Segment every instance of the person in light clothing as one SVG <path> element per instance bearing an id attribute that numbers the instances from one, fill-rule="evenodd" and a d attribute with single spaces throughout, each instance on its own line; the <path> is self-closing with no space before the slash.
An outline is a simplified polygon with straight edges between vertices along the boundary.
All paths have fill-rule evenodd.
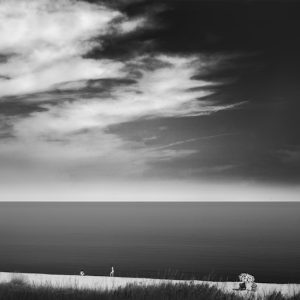
<path id="1" fill-rule="evenodd" d="M 114 267 L 112 266 L 111 268 L 110 277 L 114 277 Z"/>

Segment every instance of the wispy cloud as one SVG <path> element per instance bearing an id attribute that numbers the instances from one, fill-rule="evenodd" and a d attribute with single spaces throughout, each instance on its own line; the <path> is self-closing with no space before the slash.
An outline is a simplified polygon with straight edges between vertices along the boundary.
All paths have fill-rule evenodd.
<path id="1" fill-rule="evenodd" d="M 226 136 L 234 135 L 237 133 L 224 133 L 222 134 L 221 134 L 205 136 L 194 138 L 183 140 L 178 141 L 171 143 L 158 147 L 154 148 L 154 150 L 157 150 L 164 149 L 180 145 L 191 143 L 201 140 L 216 138 Z"/>
<path id="2" fill-rule="evenodd" d="M 233 108 L 240 104 L 222 105 L 211 103 L 206 97 L 212 93 L 214 83 L 195 78 L 208 63 L 200 56 L 188 56 L 157 54 L 146 54 L 124 61 L 99 57 L 94 59 L 87 58 L 86 54 L 96 48 L 102 50 L 104 37 L 128 33 L 147 25 L 147 18 L 130 19 L 118 11 L 105 6 L 79 1 L 64 0 L 54 1 L 46 0 L 0 1 L 0 54 L 7 58 L 0 63 L 0 101 L 13 101 L 3 96 L 15 96 L 14 101 L 38 104 L 38 109 L 26 115 L 11 117 L 3 116 L 7 125 L 5 129 L 9 134 L 0 146 L 0 162 L 19 159 L 28 167 L 72 172 L 77 170 L 98 174 L 117 173 L 142 173 L 147 169 L 149 162 L 179 158 L 195 153 L 195 149 L 183 149 L 171 150 L 164 146 L 153 149 L 146 148 L 144 143 L 128 141 L 116 134 L 110 132 L 109 127 L 143 119 L 205 115 L 221 110 Z M 6 168 L 11 168 L 12 163 L 8 163 Z M 184 142 L 176 142 L 172 145 L 178 145 Z M 109 78 L 112 84 L 106 84 Z M 119 84 L 122 79 L 126 84 Z M 56 92 L 64 91 L 63 95 Z"/>
<path id="3" fill-rule="evenodd" d="M 281 160 L 285 163 L 293 164 L 298 166 L 300 163 L 300 146 L 292 146 L 294 147 L 289 147 L 285 149 L 282 149 L 277 152 L 280 156 Z"/>

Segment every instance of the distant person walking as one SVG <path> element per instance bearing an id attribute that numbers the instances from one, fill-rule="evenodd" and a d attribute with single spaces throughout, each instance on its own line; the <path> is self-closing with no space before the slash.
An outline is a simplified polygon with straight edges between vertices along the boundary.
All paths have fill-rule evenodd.
<path id="1" fill-rule="evenodd" d="M 114 267 L 112 266 L 111 268 L 110 277 L 114 277 Z"/>

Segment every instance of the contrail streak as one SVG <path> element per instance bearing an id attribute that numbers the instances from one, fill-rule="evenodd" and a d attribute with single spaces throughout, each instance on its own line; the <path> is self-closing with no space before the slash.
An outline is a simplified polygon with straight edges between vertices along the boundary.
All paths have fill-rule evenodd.
<path id="1" fill-rule="evenodd" d="M 158 150 L 167 148 L 175 146 L 184 144 L 193 142 L 204 139 L 208 139 L 220 137 L 225 136 L 229 136 L 237 134 L 238 133 L 223 133 L 225 134 L 212 135 L 199 137 L 197 138 L 193 138 L 185 140 L 183 140 L 168 144 L 163 146 L 152 148 L 152 150 Z"/>

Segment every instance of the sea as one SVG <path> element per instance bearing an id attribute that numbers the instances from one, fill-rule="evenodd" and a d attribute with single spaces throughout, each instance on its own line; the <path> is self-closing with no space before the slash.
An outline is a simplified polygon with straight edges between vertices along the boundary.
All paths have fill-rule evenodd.
<path id="1" fill-rule="evenodd" d="M 0 271 L 15 272 L 59 274 L 78 274 L 82 269 L 87 275 L 107 276 L 114 265 L 115 276 L 148 277 L 161 278 L 223 280 L 236 281 L 240 273 L 248 273 L 254 276 L 257 282 L 300 283 L 300 203 L 286 202 L 275 203 L 239 202 L 202 202 L 198 203 L 132 202 L 104 202 L 96 203 L 46 202 L 0 202 Z"/>

